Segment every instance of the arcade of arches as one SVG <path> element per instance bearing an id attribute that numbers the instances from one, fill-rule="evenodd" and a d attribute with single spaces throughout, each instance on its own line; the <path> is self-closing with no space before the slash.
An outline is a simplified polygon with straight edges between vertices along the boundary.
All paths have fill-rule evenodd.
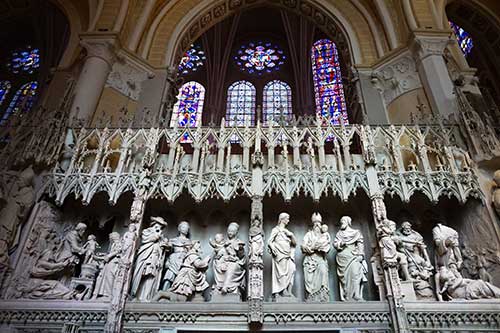
<path id="1" fill-rule="evenodd" d="M 0 332 L 217 332 L 222 331 L 383 332 L 500 331 L 500 2 L 491 0 L 0 0 L 0 165 Z"/>

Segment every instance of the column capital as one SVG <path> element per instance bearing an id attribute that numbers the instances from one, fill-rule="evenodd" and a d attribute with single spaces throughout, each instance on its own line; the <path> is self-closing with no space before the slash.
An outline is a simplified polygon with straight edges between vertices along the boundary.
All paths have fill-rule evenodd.
<path id="1" fill-rule="evenodd" d="M 111 68 L 117 57 L 117 54 L 120 47 L 118 39 L 115 34 L 80 34 L 80 45 L 87 50 L 87 58 L 92 58 L 94 57 L 99 58 L 106 62 Z"/>
<path id="2" fill-rule="evenodd" d="M 426 35 L 414 34 L 410 46 L 410 48 L 418 58 L 420 61 L 428 57 L 433 55 L 442 56 L 447 46 L 454 42 L 454 41 L 450 34 L 440 34 Z"/>

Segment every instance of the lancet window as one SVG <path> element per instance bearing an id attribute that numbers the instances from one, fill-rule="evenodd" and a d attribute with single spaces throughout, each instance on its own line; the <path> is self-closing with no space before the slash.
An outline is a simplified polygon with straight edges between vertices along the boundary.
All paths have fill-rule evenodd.
<path id="1" fill-rule="evenodd" d="M 333 124 L 339 124 L 341 117 L 345 124 L 348 122 L 347 111 L 341 69 L 336 45 L 333 41 L 326 39 L 322 39 L 315 42 L 311 51 L 312 68 L 315 93 L 316 109 L 317 115 L 323 118 L 330 118 Z"/>
<path id="2" fill-rule="evenodd" d="M 172 128 L 176 125 L 182 127 L 196 127 L 201 120 L 205 95 L 205 89 L 199 82 L 191 81 L 182 85 L 179 91 L 178 99 L 173 108 L 173 112 L 170 125 Z"/>
<path id="3" fill-rule="evenodd" d="M 450 21 L 449 23 L 456 36 L 457 40 L 458 43 L 463 53 L 466 58 L 470 53 L 474 45 L 473 40 L 469 34 L 469 33 L 459 26 L 454 23 Z"/>
<path id="4" fill-rule="evenodd" d="M 228 88 L 227 107 L 226 115 L 225 119 L 228 126 L 245 126 L 246 123 L 250 126 L 255 126 L 255 117 L 256 89 L 249 81 L 236 81 Z"/>
<path id="5" fill-rule="evenodd" d="M 21 112 L 26 112 L 30 110 L 34 103 L 37 94 L 38 84 L 36 81 L 32 81 L 23 85 L 16 93 L 0 121 L 0 123 L 4 123 L 11 115 Z"/>
<path id="6" fill-rule="evenodd" d="M 264 87 L 263 94 L 263 121 L 265 126 L 270 122 L 278 123 L 282 122 L 286 123 L 292 118 L 292 95 L 290 86 L 285 82 L 277 80 L 269 81 Z"/>
<path id="7" fill-rule="evenodd" d="M 0 81 L 0 107 L 8 94 L 11 88 L 11 83 L 8 81 Z"/>

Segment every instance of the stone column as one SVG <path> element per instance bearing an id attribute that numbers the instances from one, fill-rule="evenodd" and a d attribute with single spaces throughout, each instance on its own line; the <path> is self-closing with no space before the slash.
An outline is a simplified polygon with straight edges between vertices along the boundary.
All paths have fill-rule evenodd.
<path id="1" fill-rule="evenodd" d="M 383 96 L 383 92 L 373 80 L 373 70 L 370 68 L 357 69 L 358 86 L 359 92 L 360 92 L 365 121 L 371 125 L 386 125 L 390 123 L 386 107 Z"/>
<path id="2" fill-rule="evenodd" d="M 136 223 L 136 238 L 131 249 L 124 249 L 122 256 L 120 266 L 114 282 L 114 287 L 108 311 L 107 319 L 104 331 L 108 333 L 122 332 L 122 323 L 125 305 L 132 277 L 133 270 L 132 270 L 139 239 L 138 234 L 142 224 L 147 198 L 147 188 L 149 184 L 149 178 L 147 175 L 142 180 L 131 207 L 130 218 L 130 223 Z"/>
<path id="3" fill-rule="evenodd" d="M 252 157 L 252 191 L 251 220 L 249 234 L 249 255 L 248 274 L 249 278 L 248 285 L 248 298 L 249 310 L 248 319 L 250 324 L 259 325 L 263 324 L 263 303 L 264 299 L 263 286 L 263 263 L 264 243 L 263 220 L 263 173 L 262 169 L 263 163 L 263 156 L 261 152 L 261 130 L 259 121 L 256 129 L 255 146 L 255 151 Z"/>
<path id="4" fill-rule="evenodd" d="M 457 108 L 456 101 L 454 94 L 454 86 L 449 74 L 444 58 L 443 53 L 448 44 L 453 42 L 449 35 L 438 34 L 438 35 L 427 36 L 415 35 L 412 47 L 417 63 L 417 68 L 423 85 L 434 113 L 438 113 L 443 117 L 448 119 L 450 115 L 454 114 Z"/>
<path id="5" fill-rule="evenodd" d="M 78 118 L 85 125 L 89 124 L 95 111 L 109 74 L 116 59 L 115 49 L 116 45 L 116 38 L 107 36 L 86 35 L 81 37 L 81 44 L 87 51 L 85 62 L 75 87 L 75 93 L 70 113 L 70 119 Z"/>

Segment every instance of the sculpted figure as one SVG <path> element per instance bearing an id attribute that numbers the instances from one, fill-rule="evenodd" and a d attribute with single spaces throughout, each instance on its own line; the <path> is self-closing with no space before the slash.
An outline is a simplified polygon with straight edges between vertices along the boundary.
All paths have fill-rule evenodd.
<path id="1" fill-rule="evenodd" d="M 122 245 L 121 241 L 120 236 L 117 232 L 113 232 L 109 235 L 110 245 L 110 249 L 108 254 L 104 256 L 103 260 L 104 262 L 104 266 L 101 270 L 97 278 L 93 296 L 94 299 L 98 298 L 102 298 L 107 300 L 111 298 L 114 285 L 115 278 L 117 274 L 119 269 L 120 261 L 122 250 Z"/>
<path id="2" fill-rule="evenodd" d="M 53 231 L 49 231 L 49 233 L 46 237 L 47 242 L 47 246 L 41 253 L 31 270 L 29 278 L 17 288 L 20 293 L 17 298 L 44 299 L 71 299 L 73 295 L 72 291 L 59 281 L 65 268 L 71 263 L 70 257 L 63 261 L 58 261 L 56 254 L 59 245 L 56 239 L 56 235 Z"/>
<path id="3" fill-rule="evenodd" d="M 379 240 L 379 246 L 381 250 L 381 254 L 384 264 L 393 265 L 397 266 L 402 274 L 401 278 L 406 281 L 409 281 L 411 279 L 410 274 L 408 268 L 408 259 L 406 255 L 402 252 L 398 251 L 398 245 L 400 246 L 402 243 L 398 236 L 395 235 L 396 228 L 396 224 L 393 220 L 385 219 L 381 223 L 377 231 L 378 236 Z"/>
<path id="4" fill-rule="evenodd" d="M 82 243 L 82 238 L 86 232 L 87 226 L 83 223 L 78 223 L 74 230 L 68 232 L 64 237 L 61 249 L 59 256 L 59 261 L 65 261 L 69 259 L 70 265 L 74 266 L 79 263 L 79 257 L 85 253 L 85 249 Z"/>
<path id="5" fill-rule="evenodd" d="M 167 291 L 172 284 L 176 276 L 189 249 L 191 248 L 192 242 L 189 238 L 189 233 L 190 227 L 188 222 L 183 221 L 178 224 L 178 231 L 179 233 L 177 237 L 170 239 L 168 243 L 171 254 L 169 256 L 165 264 L 166 270 L 165 274 L 163 278 L 163 283 L 162 290 Z"/>
<path id="6" fill-rule="evenodd" d="M 476 280 L 463 278 L 461 275 L 449 269 L 445 266 L 441 266 L 439 269 L 436 287 L 438 291 L 438 301 L 459 299 L 472 300 L 483 299 L 500 298 L 500 288 L 482 280 Z"/>
<path id="7" fill-rule="evenodd" d="M 122 251 L 121 258 L 124 263 L 130 263 L 132 256 L 132 252 L 137 236 L 137 227 L 135 223 L 130 223 L 128 227 L 128 231 L 123 235 L 122 240 Z"/>
<path id="8" fill-rule="evenodd" d="M 402 223 L 401 227 L 396 234 L 396 235 L 400 242 L 400 250 L 406 255 L 408 263 L 408 271 L 411 277 L 414 281 L 414 286 L 416 294 L 419 298 L 433 298 L 433 292 L 429 282 L 434 267 L 431 265 L 426 245 L 424 243 L 423 237 L 417 232 L 412 229 L 411 223 L 406 221 Z"/>
<path id="9" fill-rule="evenodd" d="M 441 224 L 437 224 L 432 230 L 435 247 L 435 253 L 436 257 L 435 261 L 438 268 L 443 266 L 455 273 L 455 274 L 460 275 L 459 270 L 461 269 L 463 261 L 459 245 L 459 237 L 457 232 L 451 228 Z"/>
<path id="10" fill-rule="evenodd" d="M 278 224 L 272 229 L 268 244 L 268 249 L 272 257 L 272 290 L 273 298 L 275 301 L 277 296 L 288 297 L 294 297 L 292 293 L 295 271 L 296 271 L 295 258 L 295 253 L 296 239 L 293 233 L 286 228 L 289 222 L 290 216 L 286 213 L 280 213 L 278 220 Z"/>
<path id="11" fill-rule="evenodd" d="M 95 262 L 96 256 L 95 258 L 97 248 L 100 248 L 100 245 L 97 243 L 95 235 L 89 235 L 86 242 L 83 247 L 85 251 L 84 264 L 91 264 Z"/>
<path id="12" fill-rule="evenodd" d="M 493 188 L 493 192 L 492 197 L 493 205 L 497 214 L 500 216 L 500 170 L 496 170 L 494 174 L 493 179 L 495 183 L 494 187 Z"/>
<path id="13" fill-rule="evenodd" d="M 360 231 L 352 228 L 351 225 L 352 219 L 348 216 L 343 216 L 340 221 L 340 230 L 336 235 L 333 244 L 337 252 L 336 258 L 337 266 L 337 273 L 340 284 L 340 296 L 342 301 L 358 301 L 363 300 L 363 285 L 367 280 L 366 274 L 368 270 L 364 256 L 363 237 Z"/>
<path id="14" fill-rule="evenodd" d="M 34 193 L 34 189 L 32 183 L 35 175 L 31 166 L 21 172 L 9 192 L 4 194 L 6 202 L 4 207 L 0 212 L 0 233 L 4 235 L 1 239 L 5 239 L 9 246 L 11 247 L 16 238 L 19 225 L 24 222 L 28 215 L 35 198 Z"/>
<path id="15" fill-rule="evenodd" d="M 237 294 L 241 295 L 241 291 L 245 290 L 245 272 L 246 260 L 244 247 L 245 243 L 238 238 L 239 225 L 235 221 L 229 224 L 227 231 L 227 239 L 220 238 L 220 234 L 216 235 L 216 239 L 210 244 L 214 247 L 215 253 L 214 265 L 215 291 L 224 294 Z"/>
<path id="16" fill-rule="evenodd" d="M 262 260 L 264 249 L 264 238 L 262 232 L 262 223 L 259 217 L 255 217 L 251 227 L 250 226 L 249 233 L 250 246 L 249 253 L 249 262 L 256 264 L 262 264 Z"/>
<path id="17" fill-rule="evenodd" d="M 206 270 L 210 260 L 210 255 L 202 259 L 201 254 L 201 243 L 198 241 L 192 241 L 192 248 L 187 253 L 176 277 L 170 289 L 166 291 L 161 291 L 157 293 L 154 299 L 156 301 L 163 299 L 167 299 L 173 301 L 180 301 L 184 302 L 191 299 L 197 294 L 201 296 L 209 286 L 208 282 L 206 280 Z"/>
<path id="18" fill-rule="evenodd" d="M 304 271 L 304 278 L 306 293 L 306 301 L 319 302 L 329 302 L 329 284 L 328 263 L 326 257 L 327 253 L 331 250 L 331 239 L 329 234 L 327 225 L 322 225 L 322 218 L 320 214 L 314 213 L 311 219 L 313 227 L 305 234 L 301 249 L 304 254 L 304 259 L 303 263 Z"/>
<path id="19" fill-rule="evenodd" d="M 164 257 L 164 251 L 167 246 L 168 241 L 163 235 L 163 229 L 167 226 L 167 222 L 162 217 L 151 217 L 151 227 L 143 230 L 141 237 L 142 242 L 137 255 L 133 277 L 131 291 L 131 296 L 140 301 L 150 301 L 159 289 Z"/>

